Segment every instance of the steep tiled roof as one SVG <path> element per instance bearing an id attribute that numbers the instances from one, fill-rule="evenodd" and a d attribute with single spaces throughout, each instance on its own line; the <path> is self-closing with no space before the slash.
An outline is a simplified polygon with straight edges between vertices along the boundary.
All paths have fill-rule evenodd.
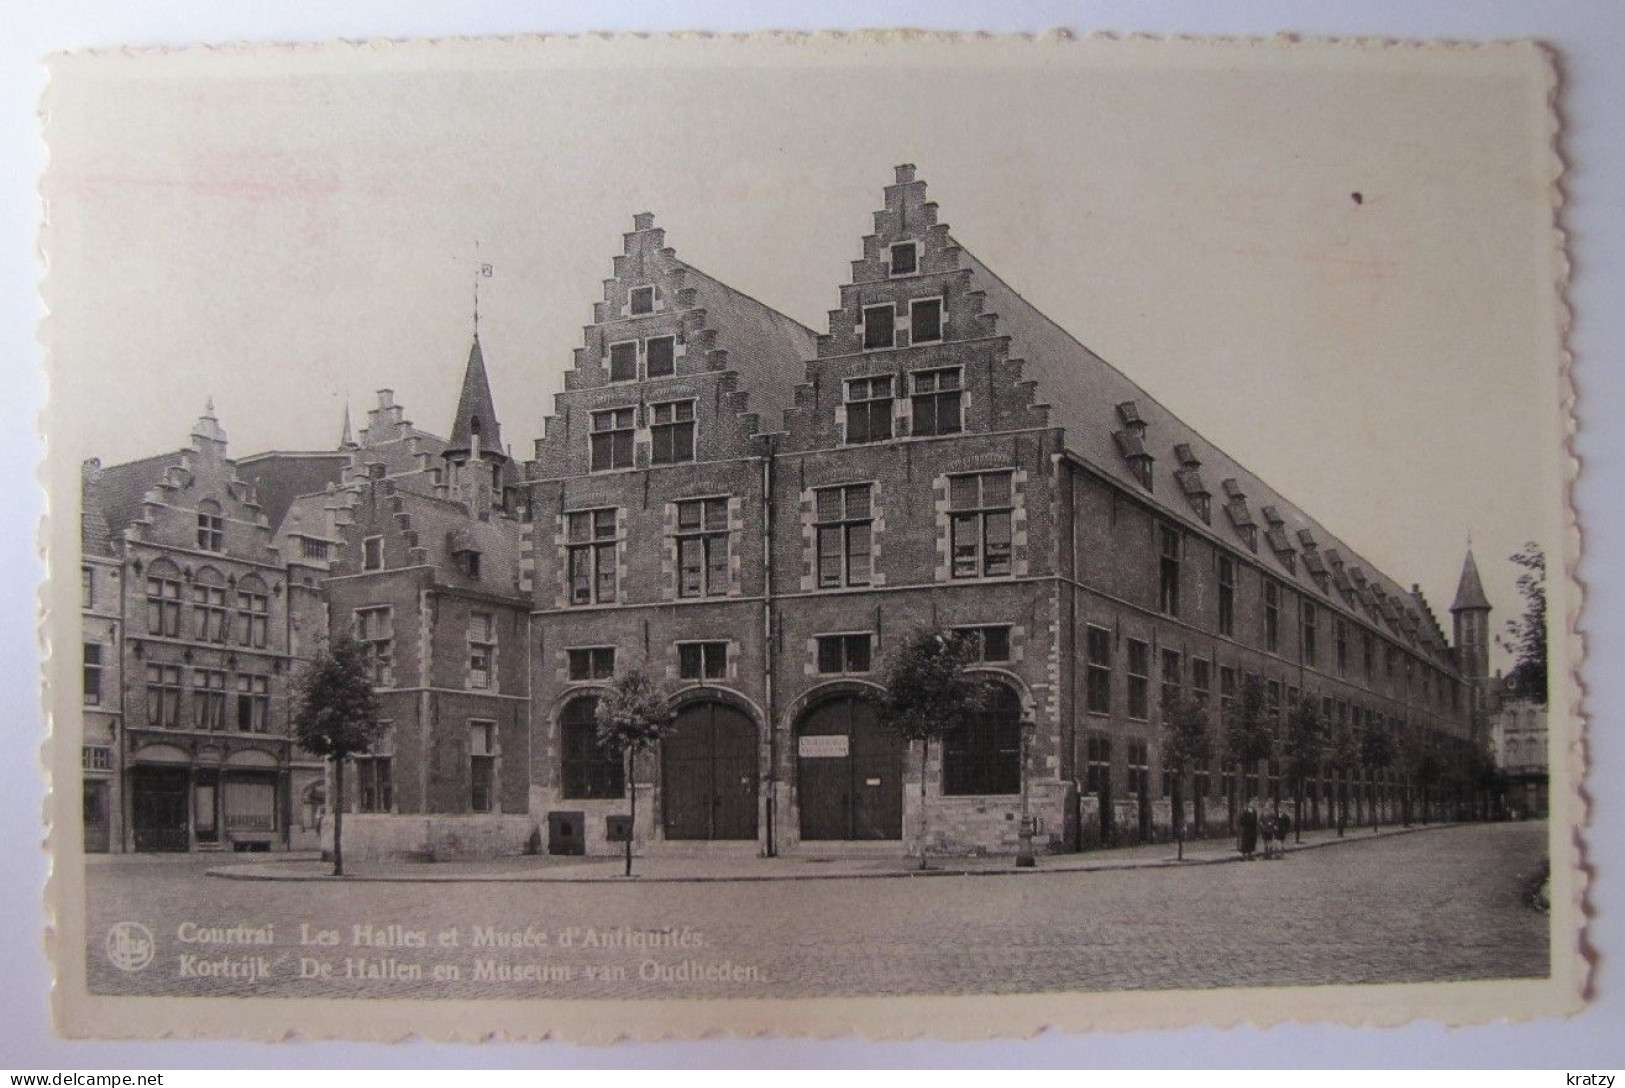
<path id="1" fill-rule="evenodd" d="M 482 450 L 487 453 L 503 454 L 500 429 L 491 392 L 480 341 L 476 332 L 472 342 L 450 439 L 445 449 L 452 452 L 465 452 L 471 449 L 473 433 L 478 430 Z"/>
<path id="2" fill-rule="evenodd" d="M 717 347 L 728 352 L 728 366 L 740 375 L 740 387 L 747 395 L 748 410 L 756 414 L 760 433 L 774 433 L 783 429 L 783 413 L 793 403 L 795 386 L 803 377 L 803 362 L 816 354 L 817 334 L 786 315 L 729 286 L 689 264 L 679 262 L 686 271 L 684 286 L 694 288 L 698 305 L 707 310 L 707 327 L 717 331 Z"/>
<path id="3" fill-rule="evenodd" d="M 1066 446 L 1098 471 L 1121 482 L 1127 490 L 1141 494 L 1147 502 L 1185 520 L 1190 519 L 1172 472 L 1180 465 L 1174 449 L 1187 444 L 1213 476 L 1224 481 L 1228 495 L 1245 495 L 1248 507 L 1281 518 L 1281 541 L 1288 546 L 1306 528 L 1322 548 L 1335 549 L 1349 566 L 1363 568 L 1370 580 L 1403 601 L 1406 591 L 1282 495 L 1201 436 L 1137 384 L 1077 340 L 1022 297 L 961 244 L 962 258 L 973 271 L 973 286 L 986 294 L 987 309 L 997 315 L 1000 332 L 1011 337 L 1011 357 L 1023 359 L 1023 375 L 1038 382 L 1038 399 L 1048 404 L 1051 423 L 1066 428 Z M 1149 493 L 1137 482 L 1114 437 L 1122 425 L 1114 407 L 1131 401 L 1145 424 L 1143 448 L 1155 458 L 1156 487 Z M 1316 592 L 1310 572 L 1301 565 L 1288 569 L 1284 558 L 1272 564 L 1272 575 Z M 1233 534 L 1231 528 L 1215 525 L 1217 535 Z"/>
<path id="4" fill-rule="evenodd" d="M 177 450 L 122 464 L 102 467 L 98 475 L 95 491 L 108 531 L 114 539 L 119 539 L 126 528 L 141 516 L 144 497 L 163 476 L 167 468 L 181 463 L 183 453 Z"/>
<path id="5" fill-rule="evenodd" d="M 1469 549 L 1465 559 L 1454 602 L 1451 607 L 1451 611 L 1478 609 L 1489 610 L 1491 606 L 1484 591 L 1474 556 Z"/>

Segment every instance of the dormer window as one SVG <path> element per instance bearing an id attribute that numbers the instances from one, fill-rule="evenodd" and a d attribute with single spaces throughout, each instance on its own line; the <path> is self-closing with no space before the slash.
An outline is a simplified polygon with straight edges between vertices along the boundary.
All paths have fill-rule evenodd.
<path id="1" fill-rule="evenodd" d="M 1256 526 L 1250 513 L 1245 494 L 1234 478 L 1227 478 L 1222 482 L 1227 498 L 1226 510 L 1239 535 L 1252 552 L 1256 553 L 1258 549 Z"/>
<path id="2" fill-rule="evenodd" d="M 1113 433 L 1119 449 L 1136 481 L 1149 491 L 1153 489 L 1153 458 L 1146 449 L 1144 443 L 1146 426 L 1133 401 L 1126 401 L 1117 405 L 1116 410 L 1123 428 Z"/>
<path id="3" fill-rule="evenodd" d="M 916 273 L 918 269 L 918 258 L 917 243 L 913 242 L 894 243 L 890 248 L 890 263 L 889 267 L 890 275 L 895 276 L 910 275 Z"/>
<path id="4" fill-rule="evenodd" d="M 895 307 L 888 303 L 883 305 L 863 307 L 863 346 L 865 350 L 889 349 L 895 346 Z"/>
<path id="5" fill-rule="evenodd" d="M 941 341 L 943 337 L 943 301 L 940 297 L 912 301 L 910 312 L 910 344 L 917 344 Z"/>
<path id="6" fill-rule="evenodd" d="M 630 293 L 630 303 L 629 310 L 631 315 L 636 316 L 646 315 L 654 312 L 655 290 L 654 286 L 643 286 L 633 288 Z"/>
<path id="7" fill-rule="evenodd" d="M 1284 521 L 1275 506 L 1264 506 L 1262 513 L 1268 525 L 1265 536 L 1280 562 L 1291 572 L 1296 573 L 1296 552 L 1287 535 Z"/>
<path id="8" fill-rule="evenodd" d="M 1202 479 L 1200 471 L 1201 463 L 1195 456 L 1190 445 L 1182 442 L 1175 447 L 1175 455 L 1180 467 L 1176 472 L 1176 477 L 1191 504 L 1205 524 L 1211 523 L 1211 496 Z"/>

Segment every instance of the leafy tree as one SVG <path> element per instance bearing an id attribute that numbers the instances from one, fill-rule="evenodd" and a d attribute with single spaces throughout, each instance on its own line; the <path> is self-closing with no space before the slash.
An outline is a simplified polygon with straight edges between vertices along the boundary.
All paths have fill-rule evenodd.
<path id="1" fill-rule="evenodd" d="M 343 877 L 342 816 L 344 809 L 344 762 L 354 755 L 369 752 L 381 732 L 378 704 L 361 645 L 347 633 L 336 634 L 325 642 L 298 676 L 295 686 L 295 735 L 300 747 L 332 763 L 335 771 L 333 875 Z"/>
<path id="2" fill-rule="evenodd" d="M 1348 815 L 1348 776 L 1361 766 L 1361 736 L 1356 726 L 1345 719 L 1335 722 L 1331 727 L 1326 760 L 1337 777 L 1337 826 L 1339 837 L 1344 836 Z"/>
<path id="3" fill-rule="evenodd" d="M 1548 690 L 1546 561 L 1543 550 L 1535 542 L 1528 542 L 1510 560 L 1524 569 L 1517 581 L 1517 587 L 1524 600 L 1523 616 L 1508 621 L 1498 642 L 1515 656 L 1516 662 L 1507 677 L 1510 687 L 1545 704 Z"/>
<path id="4" fill-rule="evenodd" d="M 635 768 L 642 754 L 652 749 L 672 731 L 675 715 L 663 686 L 653 679 L 643 667 L 633 664 L 619 671 L 601 693 L 596 710 L 596 738 L 601 748 L 621 754 L 625 765 L 626 782 L 630 800 L 630 825 L 625 842 L 625 876 L 632 876 L 633 851 L 636 828 L 636 803 Z"/>
<path id="5" fill-rule="evenodd" d="M 1386 727 L 1381 715 L 1373 715 L 1368 718 L 1359 740 L 1361 766 L 1365 768 L 1369 779 L 1373 784 L 1373 795 L 1377 777 L 1394 764 L 1396 753 L 1394 737 Z M 1380 804 L 1374 795 L 1371 807 L 1372 829 L 1376 831 L 1380 821 Z"/>
<path id="6" fill-rule="evenodd" d="M 988 681 L 969 670 L 976 660 L 975 646 L 968 638 L 943 630 L 927 627 L 903 641 L 888 658 L 882 680 L 884 692 L 873 697 L 878 721 L 908 742 L 920 742 L 920 818 L 918 831 L 920 868 L 927 868 L 926 809 L 926 771 L 930 742 L 942 739 L 967 725 L 973 715 L 987 707 L 993 691 Z"/>
<path id="7" fill-rule="evenodd" d="M 1211 758 L 1213 745 L 1210 733 L 1210 710 L 1205 698 L 1182 694 L 1163 707 L 1162 763 L 1165 771 L 1173 776 L 1173 809 L 1178 858 L 1183 859 L 1184 831 L 1184 784 L 1186 776 L 1194 769 L 1207 766 Z"/>
<path id="8" fill-rule="evenodd" d="M 1243 777 L 1255 773 L 1258 762 L 1270 758 L 1274 748 L 1274 733 L 1266 701 L 1266 690 L 1263 682 L 1258 676 L 1248 676 L 1244 682 L 1238 695 L 1229 705 L 1225 725 L 1223 755 L 1236 764 L 1237 774 L 1231 776 L 1232 797 L 1230 807 L 1233 813 L 1239 806 L 1240 781 Z"/>
<path id="9" fill-rule="evenodd" d="M 1287 772 L 1294 786 L 1294 835 L 1300 843 L 1303 815 L 1302 811 L 1307 779 L 1317 772 L 1320 766 L 1325 745 L 1324 723 L 1313 699 L 1307 693 L 1288 712 L 1281 738 L 1281 745 L 1285 759 Z"/>

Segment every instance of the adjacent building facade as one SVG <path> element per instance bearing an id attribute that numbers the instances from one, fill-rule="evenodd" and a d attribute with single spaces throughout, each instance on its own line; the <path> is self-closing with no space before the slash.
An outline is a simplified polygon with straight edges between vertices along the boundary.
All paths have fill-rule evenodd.
<path id="1" fill-rule="evenodd" d="M 1173 824 L 1173 777 L 1161 765 L 1161 707 L 1190 692 L 1220 710 L 1256 681 L 1273 716 L 1311 699 L 1330 723 L 1426 738 L 1445 755 L 1466 753 L 1487 660 L 1487 603 L 1455 608 L 1452 645 L 1419 588 L 1393 581 L 1033 307 L 955 240 L 910 166 L 899 167 L 823 331 L 816 332 L 682 261 L 647 214 L 636 217 L 529 461 L 515 463 L 505 450 L 477 336 L 449 441 L 406 424 L 388 391 L 324 488 L 289 499 L 271 552 L 299 555 L 333 626 L 355 630 L 369 646 L 391 726 L 387 740 L 350 775 L 346 848 L 397 854 L 521 850 L 600 853 L 618 849 L 635 789 L 639 842 L 646 851 L 905 851 L 1012 851 L 1026 810 L 1051 850 L 1074 850 L 1168 835 Z M 871 703 L 889 651 L 923 628 L 950 628 L 969 640 L 995 694 L 969 727 L 922 755 L 879 725 Z M 594 741 L 594 713 L 603 684 L 633 661 L 667 682 L 678 711 L 675 733 L 630 770 Z M 1248 798 L 1283 794 L 1280 766 L 1237 767 L 1216 757 L 1185 782 L 1186 826 L 1218 834 Z M 1328 821 L 1338 791 L 1352 795 L 1358 816 L 1397 806 L 1404 775 L 1394 769 L 1311 776 L 1308 819 Z"/>

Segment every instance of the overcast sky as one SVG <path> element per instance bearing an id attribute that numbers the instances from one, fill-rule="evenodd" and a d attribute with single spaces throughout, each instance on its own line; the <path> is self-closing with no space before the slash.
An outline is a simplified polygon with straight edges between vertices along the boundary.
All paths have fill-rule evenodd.
<path id="1" fill-rule="evenodd" d="M 53 455 L 117 462 L 180 446 L 210 394 L 237 456 L 269 449 L 332 448 L 347 397 L 359 424 L 376 388 L 389 385 L 420 427 L 448 431 L 469 341 L 475 251 L 496 270 L 482 288 L 482 340 L 506 440 L 527 458 L 635 211 L 652 210 L 679 256 L 822 332 L 897 162 L 915 162 L 957 238 L 1059 323 L 1399 581 L 1420 583 L 1445 625 L 1469 532 L 1499 623 L 1519 611 L 1509 554 L 1530 538 L 1554 547 L 1561 515 L 1548 138 L 1537 65 L 1468 52 L 1423 74 L 1398 51 L 1288 47 L 1193 49 L 1147 43 L 944 45 L 905 57 L 882 46 L 779 47 L 766 55 L 716 40 L 685 45 L 574 43 L 310 50 L 235 65 L 201 53 L 98 64 L 63 60 L 48 104 Z"/>

